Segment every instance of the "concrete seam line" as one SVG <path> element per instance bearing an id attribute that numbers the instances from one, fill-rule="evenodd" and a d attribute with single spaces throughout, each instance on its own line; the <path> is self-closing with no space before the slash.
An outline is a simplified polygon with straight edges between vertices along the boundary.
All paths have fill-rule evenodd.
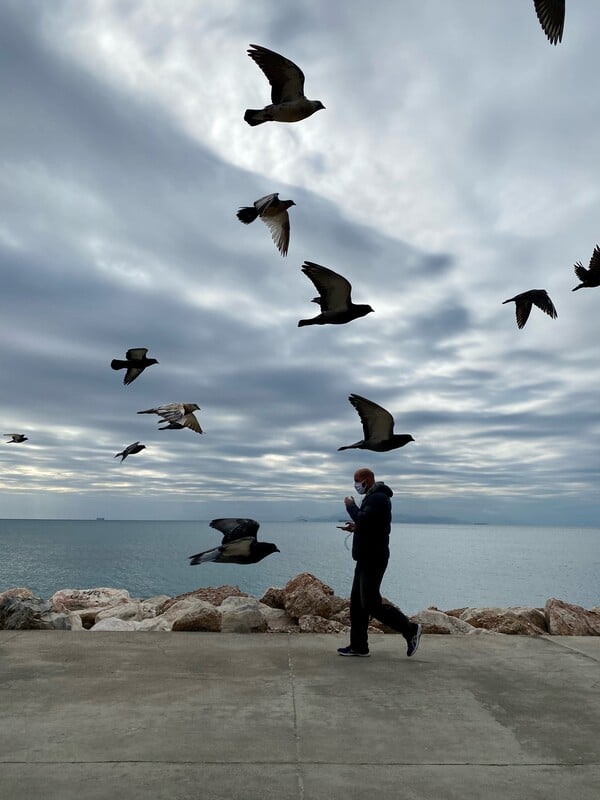
<path id="1" fill-rule="evenodd" d="M 287 636 L 288 654 L 288 670 L 290 682 L 292 699 L 293 722 L 296 756 L 296 775 L 298 787 L 299 800 L 304 800 L 305 795 L 303 779 L 300 763 L 300 740 L 297 721 L 297 711 L 295 687 L 293 664 L 291 649 L 291 636 L 288 632 Z"/>

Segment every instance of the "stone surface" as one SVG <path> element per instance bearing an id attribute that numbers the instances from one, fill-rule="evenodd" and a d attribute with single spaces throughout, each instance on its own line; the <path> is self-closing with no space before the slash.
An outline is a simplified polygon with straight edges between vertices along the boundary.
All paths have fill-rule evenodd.
<path id="1" fill-rule="evenodd" d="M 260 599 L 261 603 L 275 609 L 285 609 L 285 602 L 284 589 L 277 587 L 269 587 Z"/>
<path id="2" fill-rule="evenodd" d="M 349 633 L 349 628 L 339 622 L 316 615 L 302 615 L 298 621 L 299 630 L 303 633 Z"/>
<path id="3" fill-rule="evenodd" d="M 419 623 L 423 626 L 423 633 L 442 634 L 473 634 L 487 632 L 483 629 L 479 629 L 460 619 L 450 616 L 439 610 L 426 609 L 410 617 L 411 621 Z"/>
<path id="4" fill-rule="evenodd" d="M 238 586 L 224 585 L 217 587 L 201 587 L 197 589 L 166 600 L 161 604 L 157 606 L 157 615 L 163 614 L 167 610 L 176 603 L 189 598 L 203 600 L 208 602 L 215 606 L 219 606 L 226 597 L 235 596 L 248 597 L 247 593 L 241 591 Z"/>
<path id="5" fill-rule="evenodd" d="M 144 619 L 137 623 L 136 631 L 172 631 L 172 621 L 169 621 L 165 616 L 159 616 L 157 617 L 151 617 Z"/>
<path id="6" fill-rule="evenodd" d="M 467 608 L 461 613 L 460 618 L 476 628 L 483 628 L 500 633 L 515 635 L 541 635 L 547 633 L 546 620 L 544 613 L 538 609 L 527 607 L 485 607 L 481 608 Z"/>
<path id="7" fill-rule="evenodd" d="M 125 603 L 130 601 L 130 596 L 128 590 L 103 587 L 88 589 L 63 589 L 54 593 L 50 599 L 52 610 L 61 612 L 66 610 L 71 611 L 81 609 L 86 609 L 112 606 L 121 603 Z"/>
<path id="8" fill-rule="evenodd" d="M 209 602 L 195 597 L 186 597 L 173 604 L 160 616 L 166 618 L 172 625 L 172 631 L 197 631 L 218 632 L 221 628 L 221 612 Z"/>
<path id="9" fill-rule="evenodd" d="M 333 595 L 333 590 L 310 573 L 302 573 L 289 581 L 284 588 L 285 610 L 295 619 L 308 615 L 318 616 L 328 618 L 332 612 L 332 603 L 330 599 Z"/>
<path id="10" fill-rule="evenodd" d="M 0 592 L 0 604 L 6 597 L 12 597 L 20 599 L 28 599 L 34 596 L 31 590 L 27 588 L 23 587 L 15 587 L 2 591 L 4 592 Z"/>
<path id="11" fill-rule="evenodd" d="M 299 629 L 296 622 L 284 609 L 274 608 L 259 602 L 260 611 L 267 622 L 267 631 L 274 633 L 298 633 Z"/>
<path id="12" fill-rule="evenodd" d="M 240 597 L 230 596 L 221 603 L 219 610 L 221 613 L 221 631 L 231 633 L 254 633 L 267 631 L 268 626 L 267 621 L 260 609 L 260 604 L 256 599 L 249 597 Z"/>
<path id="13" fill-rule="evenodd" d="M 92 626 L 91 631 L 135 631 L 137 628 L 137 623 L 132 620 L 123 620 L 116 617 L 108 617 L 100 620 Z"/>
<path id="14" fill-rule="evenodd" d="M 171 597 L 167 595 L 158 595 L 150 598 L 142 599 L 140 602 L 142 614 L 142 619 L 159 616 L 158 609 L 163 607 L 167 601 L 171 600 Z"/>
<path id="15" fill-rule="evenodd" d="M 142 610 L 140 601 L 125 603 L 121 603 L 115 606 L 105 608 L 97 612 L 95 618 L 95 622 L 108 618 L 118 618 L 124 620 L 135 620 L 137 621 L 142 619 Z"/>
<path id="16" fill-rule="evenodd" d="M 586 635 L 600 636 L 600 613 L 594 610 L 589 611 L 578 605 L 571 604 L 556 598 L 549 598 L 545 605 L 545 614 L 549 633 L 553 635 Z"/>
<path id="17" fill-rule="evenodd" d="M 0 629 L 13 630 L 50 629 L 54 626 L 50 621 L 44 622 L 43 616 L 50 611 L 50 604 L 43 599 L 34 596 L 28 597 L 20 597 L 16 595 L 7 595 L 0 602 Z"/>

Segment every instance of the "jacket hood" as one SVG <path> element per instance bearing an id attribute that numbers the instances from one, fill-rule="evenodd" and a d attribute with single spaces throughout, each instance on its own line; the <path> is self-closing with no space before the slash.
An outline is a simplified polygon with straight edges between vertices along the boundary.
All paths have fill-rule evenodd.
<path id="1" fill-rule="evenodd" d="M 366 494 L 372 494 L 377 492 L 381 492 L 385 494 L 389 497 L 393 497 L 393 490 L 382 481 L 379 481 L 374 483 L 373 487 Z"/>

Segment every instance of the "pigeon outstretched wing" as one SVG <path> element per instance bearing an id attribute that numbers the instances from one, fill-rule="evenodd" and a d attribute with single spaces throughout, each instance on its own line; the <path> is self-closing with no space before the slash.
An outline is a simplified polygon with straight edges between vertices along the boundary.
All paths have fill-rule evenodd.
<path id="1" fill-rule="evenodd" d="M 236 540 L 252 537 L 256 541 L 258 531 L 260 526 L 256 520 L 245 518 L 218 518 L 213 520 L 208 524 L 213 528 L 219 531 L 223 534 L 222 545 Z"/>
<path id="2" fill-rule="evenodd" d="M 347 279 L 330 269 L 306 260 L 300 270 L 311 280 L 319 293 L 319 298 L 315 298 L 323 311 L 342 311 L 349 308 L 351 301 L 351 284 Z"/>
<path id="3" fill-rule="evenodd" d="M 555 45 L 562 40 L 565 16 L 565 0 L 534 0 L 535 8 L 538 19 L 549 41 Z"/>
<path id="4" fill-rule="evenodd" d="M 365 398 L 355 394 L 351 394 L 348 399 L 358 413 L 363 427 L 364 441 L 383 441 L 388 439 L 393 435 L 394 420 L 391 414 L 385 409 L 379 405 Z"/>
<path id="5" fill-rule="evenodd" d="M 304 74 L 296 64 L 287 58 L 271 50 L 255 44 L 251 44 L 247 52 L 263 72 L 271 85 L 271 100 L 274 105 L 304 98 Z"/>

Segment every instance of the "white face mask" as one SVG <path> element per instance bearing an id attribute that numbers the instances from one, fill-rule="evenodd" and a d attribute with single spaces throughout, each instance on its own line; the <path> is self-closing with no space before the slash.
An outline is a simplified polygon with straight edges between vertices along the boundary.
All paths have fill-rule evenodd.
<path id="1" fill-rule="evenodd" d="M 357 493 L 361 495 L 365 494 L 367 489 L 363 482 L 358 482 L 354 481 L 354 487 Z"/>

